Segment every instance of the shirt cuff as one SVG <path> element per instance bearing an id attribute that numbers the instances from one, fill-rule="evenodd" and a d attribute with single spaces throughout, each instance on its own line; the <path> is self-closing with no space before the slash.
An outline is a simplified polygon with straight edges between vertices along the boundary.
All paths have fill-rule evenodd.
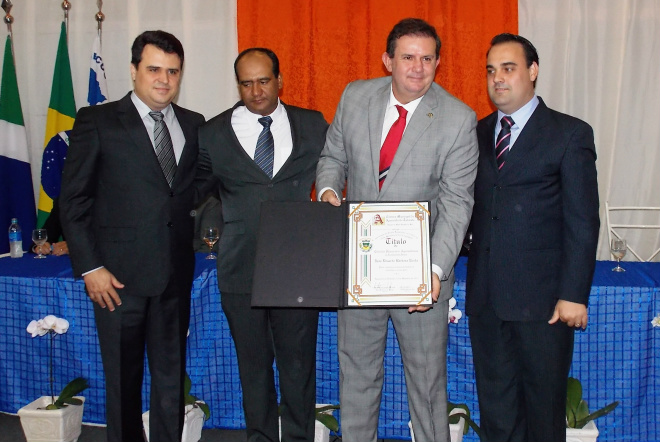
<path id="1" fill-rule="evenodd" d="M 320 201 L 321 201 L 321 197 L 326 190 L 332 190 L 335 195 L 338 198 L 336 199 L 340 199 L 335 191 L 330 187 L 324 187 L 318 192 L 317 196 L 317 200 Z"/>
<path id="2" fill-rule="evenodd" d="M 434 264 L 432 264 L 432 271 L 437 274 L 440 280 L 442 281 L 448 279 L 440 267 Z"/>
<path id="3" fill-rule="evenodd" d="M 83 277 L 91 273 L 100 269 L 104 268 L 104 266 L 99 266 L 101 267 L 98 267 L 89 271 L 82 273 L 82 275 Z"/>

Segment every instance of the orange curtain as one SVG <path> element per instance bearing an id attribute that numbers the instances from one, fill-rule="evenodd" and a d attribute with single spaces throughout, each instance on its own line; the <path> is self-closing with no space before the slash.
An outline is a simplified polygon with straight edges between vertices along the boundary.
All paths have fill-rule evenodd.
<path id="1" fill-rule="evenodd" d="M 268 47 L 278 54 L 284 85 L 281 99 L 289 104 L 320 110 L 328 121 L 332 121 L 340 96 L 346 84 L 353 80 L 379 77 L 387 74 L 380 57 L 386 48 L 386 38 L 393 25 L 402 18 L 415 17 L 423 18 L 436 27 L 442 42 L 440 66 L 435 81 L 475 110 L 480 119 L 494 110 L 486 94 L 485 69 L 485 56 L 491 37 L 502 32 L 518 33 L 517 0 L 452 0 L 280 0 L 269 2 L 261 0 L 238 0 L 238 51 L 255 46 Z"/>

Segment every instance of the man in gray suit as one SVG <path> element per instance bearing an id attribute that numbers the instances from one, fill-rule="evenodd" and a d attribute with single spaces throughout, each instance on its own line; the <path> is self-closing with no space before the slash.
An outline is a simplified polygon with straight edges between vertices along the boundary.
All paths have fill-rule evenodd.
<path id="1" fill-rule="evenodd" d="M 394 26 L 387 39 L 387 50 L 381 58 L 391 77 L 353 82 L 346 87 L 329 130 L 317 170 L 317 187 L 320 200 L 339 206 L 341 193 L 347 183 L 347 199 L 357 201 L 429 201 L 431 209 L 431 240 L 433 271 L 432 292 L 435 303 L 433 308 L 424 307 L 340 310 L 338 316 L 338 331 L 342 433 L 344 442 L 376 442 L 383 377 L 383 360 L 389 317 L 395 327 L 404 365 L 410 412 L 416 439 L 425 442 L 449 441 L 446 404 L 446 356 L 448 303 L 453 287 L 453 268 L 471 216 L 478 152 L 476 133 L 476 117 L 473 111 L 433 81 L 439 61 L 440 41 L 433 26 L 420 19 L 405 19 Z M 384 167 L 380 159 L 382 144 L 389 144 L 390 129 L 402 123 L 406 125 L 391 164 Z"/>

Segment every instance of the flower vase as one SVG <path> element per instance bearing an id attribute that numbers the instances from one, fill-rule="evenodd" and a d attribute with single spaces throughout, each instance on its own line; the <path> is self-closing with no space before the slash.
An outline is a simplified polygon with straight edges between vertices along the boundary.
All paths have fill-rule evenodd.
<path id="1" fill-rule="evenodd" d="M 329 442 L 330 434 L 330 429 L 328 428 L 319 421 L 315 421 L 315 427 L 314 442 Z"/>
<path id="2" fill-rule="evenodd" d="M 198 407 L 193 407 L 193 405 L 186 405 L 185 407 L 184 424 L 182 434 L 182 442 L 198 442 L 201 438 L 202 430 L 205 418 L 204 412 Z M 146 438 L 148 442 L 150 437 L 149 432 L 149 411 L 146 411 L 142 416 L 143 424 Z"/>
<path id="3" fill-rule="evenodd" d="M 580 429 L 572 428 L 566 428 L 566 442 L 596 442 L 599 434 L 599 432 L 593 420 L 587 423 L 584 427 Z"/>
<path id="4" fill-rule="evenodd" d="M 69 405 L 60 409 L 48 410 L 46 408 L 51 402 L 51 396 L 43 396 L 18 410 L 18 414 L 27 442 L 77 442 L 81 432 L 82 418 L 85 398 L 81 396 L 74 397 L 84 402 L 82 405 Z"/>

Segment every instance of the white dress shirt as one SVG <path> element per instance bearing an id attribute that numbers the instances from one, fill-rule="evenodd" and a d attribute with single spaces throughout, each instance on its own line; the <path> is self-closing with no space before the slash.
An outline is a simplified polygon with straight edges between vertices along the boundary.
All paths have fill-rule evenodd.
<path id="1" fill-rule="evenodd" d="M 185 143 L 185 137 L 176 117 L 171 104 L 161 111 L 164 116 L 164 120 L 166 124 L 172 140 L 175 158 L 178 165 Z M 149 135 L 152 145 L 154 145 L 154 129 L 155 121 L 148 113 L 153 111 L 133 92 L 131 96 L 132 101 L 136 108 Z"/>
<path id="2" fill-rule="evenodd" d="M 278 99 L 278 107 L 269 115 L 273 120 L 271 124 L 270 129 L 274 142 L 274 152 L 273 175 L 274 177 L 285 163 L 291 154 L 293 149 L 293 142 L 290 122 L 285 108 Z M 250 112 L 246 106 L 239 106 L 232 112 L 231 123 L 232 127 L 241 145 L 250 158 L 254 159 L 255 151 L 258 138 L 264 127 L 258 120 L 264 116 Z"/>
<path id="3" fill-rule="evenodd" d="M 509 147 L 509 151 L 511 151 L 514 144 L 522 130 L 538 105 L 539 101 L 538 97 L 535 94 L 530 101 L 522 107 L 510 115 L 514 122 L 514 124 L 511 128 L 511 134 Z M 496 123 L 494 139 L 497 145 L 497 137 L 501 129 L 501 120 L 506 114 L 499 110 L 498 109 L 497 123 Z"/>
<path id="4" fill-rule="evenodd" d="M 381 148 L 392 126 L 399 118 L 399 113 L 395 106 L 397 105 L 401 106 L 407 111 L 406 122 L 406 129 L 414 112 L 423 98 L 423 96 L 404 105 L 399 102 L 395 97 L 392 90 L 390 92 L 390 97 L 386 108 L 381 139 Z M 405 128 L 404 133 L 405 135 Z"/>

